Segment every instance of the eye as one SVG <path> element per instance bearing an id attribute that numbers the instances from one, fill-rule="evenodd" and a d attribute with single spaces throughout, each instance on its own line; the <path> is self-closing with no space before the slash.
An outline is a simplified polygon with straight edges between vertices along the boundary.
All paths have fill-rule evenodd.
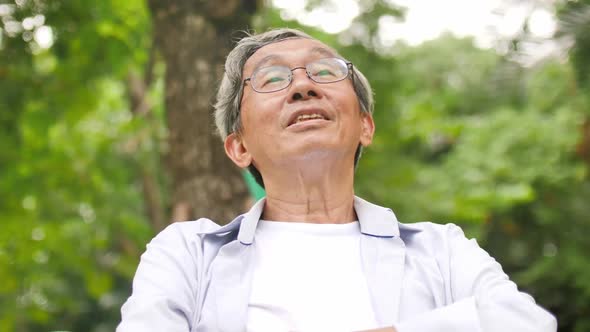
<path id="1" fill-rule="evenodd" d="M 324 69 L 319 71 L 314 75 L 317 76 L 321 76 L 334 75 L 331 70 L 327 69 Z"/>
<path id="2" fill-rule="evenodd" d="M 314 68 L 311 74 L 312 74 L 313 77 L 322 79 L 323 80 L 327 79 L 329 80 L 334 78 L 338 76 L 337 71 L 336 71 L 332 68 L 329 66 L 321 65 L 323 66 L 317 66 L 317 68 Z"/>
<path id="3" fill-rule="evenodd" d="M 277 85 L 282 85 L 286 81 L 288 81 L 290 72 L 288 68 L 280 66 L 273 66 L 259 69 L 254 76 L 254 83 L 258 89 L 263 90 L 271 89 L 276 88 Z"/>
<path id="4" fill-rule="evenodd" d="M 332 58 L 318 60 L 307 65 L 308 72 L 310 76 L 317 82 L 331 82 L 336 81 L 342 78 L 346 75 L 346 68 L 342 68 L 342 65 L 339 60 L 340 59 Z"/>
<path id="5" fill-rule="evenodd" d="M 269 83 L 273 83 L 283 81 L 286 79 L 283 77 L 276 76 L 274 77 L 270 77 L 266 78 L 265 84 Z"/>

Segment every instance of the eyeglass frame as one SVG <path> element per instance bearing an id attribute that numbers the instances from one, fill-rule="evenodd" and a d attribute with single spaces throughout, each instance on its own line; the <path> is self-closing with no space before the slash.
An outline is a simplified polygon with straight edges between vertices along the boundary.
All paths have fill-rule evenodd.
<path id="1" fill-rule="evenodd" d="M 272 93 L 280 91 L 288 88 L 292 84 L 293 80 L 293 72 L 298 69 L 305 69 L 306 74 L 309 79 L 316 83 L 321 84 L 329 84 L 339 82 L 344 80 L 349 77 L 353 78 L 353 74 L 354 72 L 353 67 L 353 63 L 340 58 L 334 57 L 329 57 L 327 58 L 318 59 L 306 64 L 305 66 L 301 66 L 290 68 L 287 66 L 281 66 L 290 69 L 289 83 L 284 87 L 277 90 L 267 91 L 258 91 L 251 83 L 250 85 L 255 92 L 260 93 Z M 324 59 L 334 59 L 341 60 L 346 66 L 347 70 L 347 74 L 343 77 L 335 81 L 325 82 L 319 82 L 312 78 L 309 73 L 307 67 L 310 64 Z M 246 83 L 252 79 L 252 77 L 257 71 L 266 67 L 255 68 L 251 76 L 243 80 L 243 85 L 247 85 Z"/>

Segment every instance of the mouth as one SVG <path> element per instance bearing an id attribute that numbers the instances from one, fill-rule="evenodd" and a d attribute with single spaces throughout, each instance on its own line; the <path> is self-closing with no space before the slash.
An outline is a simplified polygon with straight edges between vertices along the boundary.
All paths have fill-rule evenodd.
<path id="1" fill-rule="evenodd" d="M 318 120 L 329 120 L 327 114 L 322 110 L 304 110 L 295 112 L 289 117 L 288 127 L 297 124 L 309 121 Z"/>

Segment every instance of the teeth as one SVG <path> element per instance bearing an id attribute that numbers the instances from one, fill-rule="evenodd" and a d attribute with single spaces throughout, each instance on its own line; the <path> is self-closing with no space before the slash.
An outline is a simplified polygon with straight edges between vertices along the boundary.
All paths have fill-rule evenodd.
<path id="1" fill-rule="evenodd" d="M 295 123 L 299 122 L 314 119 L 323 119 L 325 118 L 321 115 L 317 114 L 303 114 L 305 115 L 300 115 L 297 117 Z"/>

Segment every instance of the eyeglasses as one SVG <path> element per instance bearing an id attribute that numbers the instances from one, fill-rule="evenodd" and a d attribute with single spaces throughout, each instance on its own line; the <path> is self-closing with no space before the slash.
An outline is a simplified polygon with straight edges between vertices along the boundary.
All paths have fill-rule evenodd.
<path id="1" fill-rule="evenodd" d="M 352 63 L 338 58 L 323 58 L 307 64 L 303 67 L 298 67 L 290 68 L 286 66 L 279 65 L 264 67 L 256 69 L 250 77 L 244 80 L 244 85 L 249 81 L 253 90 L 259 93 L 269 93 L 278 91 L 287 88 L 291 83 L 293 79 L 293 71 L 299 69 L 305 69 L 308 77 L 315 82 L 321 84 L 338 82 L 345 79 L 352 71 Z"/>

